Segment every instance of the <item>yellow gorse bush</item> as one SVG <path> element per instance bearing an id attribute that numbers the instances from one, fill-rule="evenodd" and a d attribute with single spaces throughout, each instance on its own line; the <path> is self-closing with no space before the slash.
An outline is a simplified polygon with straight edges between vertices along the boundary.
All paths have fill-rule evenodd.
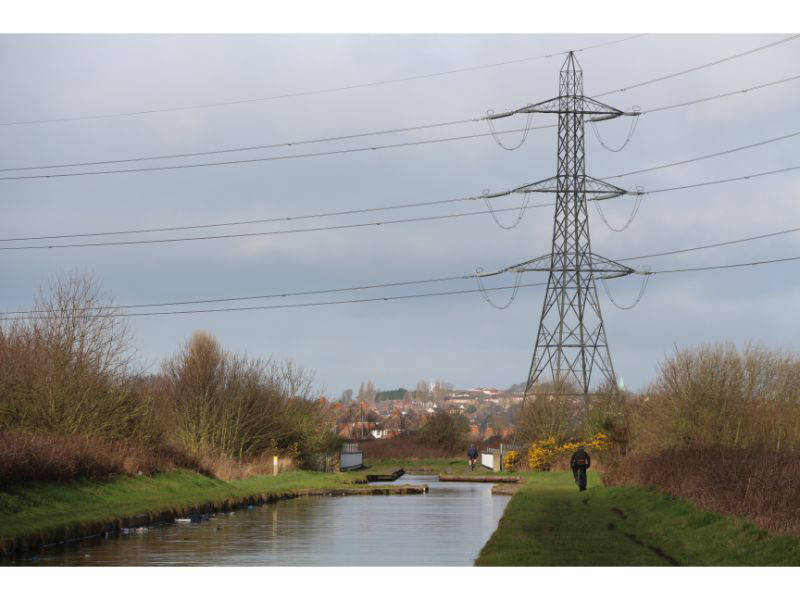
<path id="1" fill-rule="evenodd" d="M 517 468 L 521 460 L 521 454 L 517 451 L 510 451 L 506 453 L 503 459 L 503 470 L 508 471 L 515 471 Z"/>
<path id="2" fill-rule="evenodd" d="M 528 451 L 528 457 L 529 469 L 534 470 L 543 471 L 550 470 L 552 462 L 561 455 L 574 452 L 581 446 L 588 450 L 602 451 L 610 448 L 610 442 L 607 435 L 603 433 L 597 433 L 588 441 L 569 442 L 562 445 L 558 445 L 553 437 L 548 438 L 536 441 L 531 444 Z"/>

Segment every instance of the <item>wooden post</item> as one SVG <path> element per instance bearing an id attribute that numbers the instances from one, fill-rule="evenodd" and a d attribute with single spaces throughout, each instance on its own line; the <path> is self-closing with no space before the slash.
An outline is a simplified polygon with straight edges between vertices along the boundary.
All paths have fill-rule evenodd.
<path id="1" fill-rule="evenodd" d="M 278 472 L 278 456 L 274 454 L 273 459 L 273 476 L 277 476 Z"/>

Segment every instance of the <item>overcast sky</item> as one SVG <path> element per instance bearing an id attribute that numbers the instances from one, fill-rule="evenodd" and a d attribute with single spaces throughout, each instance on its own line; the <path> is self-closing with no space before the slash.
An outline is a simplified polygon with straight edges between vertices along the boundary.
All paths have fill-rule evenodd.
<path id="1" fill-rule="evenodd" d="M 462 35 L 0 36 L 0 122 L 22 121 L 134 111 L 252 98 L 405 77 L 539 55 L 619 39 L 622 35 Z M 0 182 L 1 237 L 186 225 L 286 216 L 451 198 L 515 186 L 555 175 L 556 132 L 533 130 L 519 151 L 506 152 L 488 138 L 325 157 L 157 172 Z M 153 245 L 1 252 L 0 304 L 6 311 L 29 307 L 37 288 L 58 273 L 75 269 L 93 272 L 118 303 L 162 302 L 300 291 L 466 274 L 505 266 L 550 252 L 553 208 L 530 209 L 517 229 L 499 229 L 488 215 L 350 230 Z M 492 309 L 477 294 L 314 308 L 130 318 L 142 362 L 153 369 L 199 328 L 212 332 L 230 351 L 291 359 L 316 372 L 316 382 L 333 396 L 370 378 L 378 388 L 413 387 L 418 379 L 444 379 L 456 385 L 506 387 L 527 377 L 544 290 L 530 287 L 505 312 Z M 392 84 L 230 106 L 112 118 L 0 127 L 0 167 L 101 160 L 265 144 L 470 118 L 556 96 L 561 56 Z M 730 340 L 797 349 L 800 262 L 744 269 L 655 276 L 637 308 L 620 312 L 599 289 L 614 366 L 629 388 L 642 388 L 654 375 L 658 362 L 676 347 Z M 645 197 L 639 216 L 625 232 L 613 233 L 590 211 L 593 251 L 614 259 L 798 227 L 797 172 L 752 180 Z M 619 154 L 603 150 L 587 127 L 587 174 L 602 177 L 697 156 L 797 131 L 797 81 L 733 97 L 644 116 L 631 143 Z M 588 96 L 707 62 L 779 39 L 763 35 L 652 35 L 579 53 Z M 800 41 L 795 41 L 705 70 L 601 98 L 619 108 L 654 108 L 800 74 Z M 656 189 L 797 165 L 799 139 L 795 138 L 730 155 L 612 181 L 620 186 Z M 746 244 L 650 260 L 653 269 L 718 264 L 800 255 L 800 233 Z M 486 132 L 486 124 L 472 123 L 454 127 L 198 159 L 223 160 L 357 147 Z M 482 209 L 470 202 L 300 222 L 309 226 L 353 223 Z M 453 283 L 300 298 L 303 302 L 472 288 L 474 283 Z M 632 277 L 609 283 L 620 304 L 630 302 L 641 282 Z M 630 122 L 622 118 L 599 125 L 611 145 L 623 140 Z M 609 201 L 606 210 L 612 224 L 623 224 L 633 204 L 626 198 Z M 275 230 L 293 225 L 269 224 L 187 232 L 191 235 Z M 522 117 L 502 121 L 502 127 L 522 127 Z M 197 158 L 166 161 L 158 164 L 198 163 Z M 514 206 L 515 199 L 498 199 L 497 207 Z M 528 274 L 523 282 L 544 281 L 543 275 Z M 281 299 L 237 304 L 281 304 Z M 554 122 L 537 116 L 534 126 Z"/>

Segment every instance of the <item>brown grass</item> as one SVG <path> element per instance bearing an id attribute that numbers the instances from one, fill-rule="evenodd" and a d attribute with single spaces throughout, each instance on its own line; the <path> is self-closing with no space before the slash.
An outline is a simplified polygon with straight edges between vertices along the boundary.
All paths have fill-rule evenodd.
<path id="1" fill-rule="evenodd" d="M 800 503 L 796 502 L 800 494 L 800 453 L 751 448 L 747 449 L 716 447 L 677 448 L 644 455 L 629 456 L 605 471 L 604 480 L 609 485 L 641 485 L 655 488 L 675 496 L 690 500 L 705 509 L 750 519 L 767 529 L 778 532 L 800 532 Z"/>
<path id="2" fill-rule="evenodd" d="M 34 433 L 17 430 L 0 431 L 0 486 L 38 481 L 65 481 L 77 478 L 104 479 L 116 475 L 150 475 L 161 472 L 179 469 L 191 469 L 210 476 L 210 471 L 192 457 L 177 449 L 167 446 L 148 446 L 130 443 L 105 441 L 77 435 Z"/>
<path id="3" fill-rule="evenodd" d="M 273 454 L 265 454 L 243 462 L 227 458 L 205 459 L 201 461 L 204 468 L 216 478 L 228 481 L 273 474 Z M 283 472 L 294 468 L 294 462 L 292 458 L 279 455 L 278 472 Z"/>

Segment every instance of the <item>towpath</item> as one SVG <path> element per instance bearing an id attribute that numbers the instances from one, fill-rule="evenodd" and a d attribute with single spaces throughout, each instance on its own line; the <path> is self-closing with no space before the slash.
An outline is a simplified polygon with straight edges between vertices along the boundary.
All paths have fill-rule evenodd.
<path id="1" fill-rule="evenodd" d="M 601 565 L 670 565 L 679 562 L 650 540 L 644 539 L 631 529 L 625 506 L 618 506 L 594 477 L 590 481 L 590 489 L 580 494 L 571 477 L 571 473 L 552 473 L 531 479 L 512 499 L 496 531 L 484 548 L 477 562 L 480 565 L 530 565 L 534 566 Z"/>

